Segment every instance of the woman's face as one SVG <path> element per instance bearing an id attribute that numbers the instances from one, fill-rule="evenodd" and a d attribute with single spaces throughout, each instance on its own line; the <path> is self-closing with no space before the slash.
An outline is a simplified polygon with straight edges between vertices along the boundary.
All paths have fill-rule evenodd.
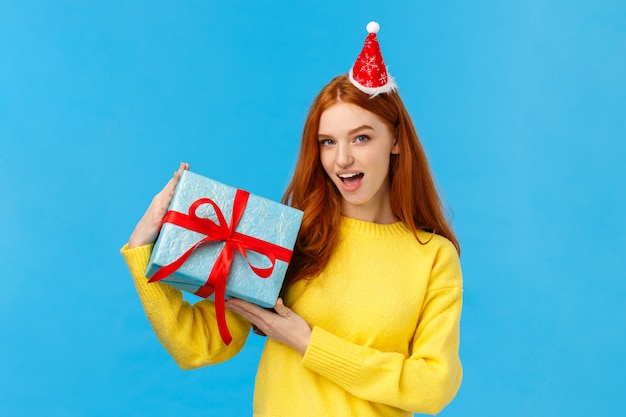
<path id="1" fill-rule="evenodd" d="M 323 112 L 320 119 L 318 135 L 321 163 L 326 173 L 342 195 L 342 210 L 344 215 L 361 220 L 383 223 L 390 223 L 398 220 L 391 211 L 389 175 L 390 155 L 398 153 L 398 147 L 392 131 L 379 116 L 354 104 L 338 102 Z"/>

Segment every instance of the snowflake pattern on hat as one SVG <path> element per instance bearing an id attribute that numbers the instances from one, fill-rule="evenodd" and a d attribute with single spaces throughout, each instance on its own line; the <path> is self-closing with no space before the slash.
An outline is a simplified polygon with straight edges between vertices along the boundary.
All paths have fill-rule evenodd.
<path id="1" fill-rule="evenodd" d="M 397 87 L 396 83 L 388 73 L 381 52 L 377 37 L 377 33 L 380 28 L 379 24 L 375 22 L 370 22 L 366 28 L 368 32 L 363 48 L 354 65 L 349 72 L 349 77 L 351 81 L 357 88 L 373 97 L 381 93 L 386 93 L 394 91 Z"/>

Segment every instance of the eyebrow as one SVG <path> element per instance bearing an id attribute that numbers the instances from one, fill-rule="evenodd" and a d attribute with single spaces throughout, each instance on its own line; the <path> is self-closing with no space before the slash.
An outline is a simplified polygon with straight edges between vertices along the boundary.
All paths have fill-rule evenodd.
<path id="1" fill-rule="evenodd" d="M 348 134 L 351 135 L 357 133 L 358 131 L 365 130 L 374 130 L 374 128 L 368 125 L 362 125 L 360 126 L 355 128 L 349 131 Z"/>
<path id="2" fill-rule="evenodd" d="M 363 130 L 370 130 L 374 131 L 375 130 L 372 126 L 365 124 L 352 129 L 347 132 L 349 136 Z M 330 137 L 333 135 L 329 135 L 322 133 L 318 133 L 318 137 Z"/>

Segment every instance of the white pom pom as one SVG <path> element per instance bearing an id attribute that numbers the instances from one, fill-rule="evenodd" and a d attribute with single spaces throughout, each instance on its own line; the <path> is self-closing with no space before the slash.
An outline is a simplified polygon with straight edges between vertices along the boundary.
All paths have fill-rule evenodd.
<path id="1" fill-rule="evenodd" d="M 379 31 L 380 27 L 380 26 L 377 22 L 373 21 L 369 23 L 368 23 L 366 27 L 367 32 L 370 33 L 376 33 Z"/>

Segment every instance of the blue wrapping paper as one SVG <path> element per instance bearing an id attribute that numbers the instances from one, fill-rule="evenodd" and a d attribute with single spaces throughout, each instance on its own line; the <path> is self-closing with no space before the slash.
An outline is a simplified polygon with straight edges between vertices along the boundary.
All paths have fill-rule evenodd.
<path id="1" fill-rule="evenodd" d="M 244 213 L 237 225 L 235 231 L 291 250 L 294 246 L 303 215 L 301 211 L 256 195 L 250 194 Z M 252 271 L 249 264 L 239 252 L 235 251 L 226 284 L 226 298 L 240 298 L 266 308 L 274 307 L 288 266 L 286 262 L 276 260 L 273 271 L 268 278 L 261 278 Z M 227 223 L 230 224 L 233 205 L 237 189 L 189 171 L 184 171 L 175 190 L 169 210 L 187 213 L 191 204 L 201 198 L 209 198 L 215 202 L 221 210 Z M 216 260 L 225 244 L 222 240 L 206 244 L 196 249 L 179 269 L 168 277 L 159 281 L 193 294 L 205 284 Z M 169 223 L 164 223 L 154 247 L 146 272 L 146 277 L 152 277 L 158 269 L 175 261 L 190 248 L 202 239 L 206 235 Z M 271 261 L 265 256 L 253 251 L 246 251 L 250 264 L 261 269 L 271 267 Z M 216 223 L 220 222 L 214 210 L 210 204 L 204 204 L 197 209 L 196 214 L 202 218 L 208 218 Z"/>

